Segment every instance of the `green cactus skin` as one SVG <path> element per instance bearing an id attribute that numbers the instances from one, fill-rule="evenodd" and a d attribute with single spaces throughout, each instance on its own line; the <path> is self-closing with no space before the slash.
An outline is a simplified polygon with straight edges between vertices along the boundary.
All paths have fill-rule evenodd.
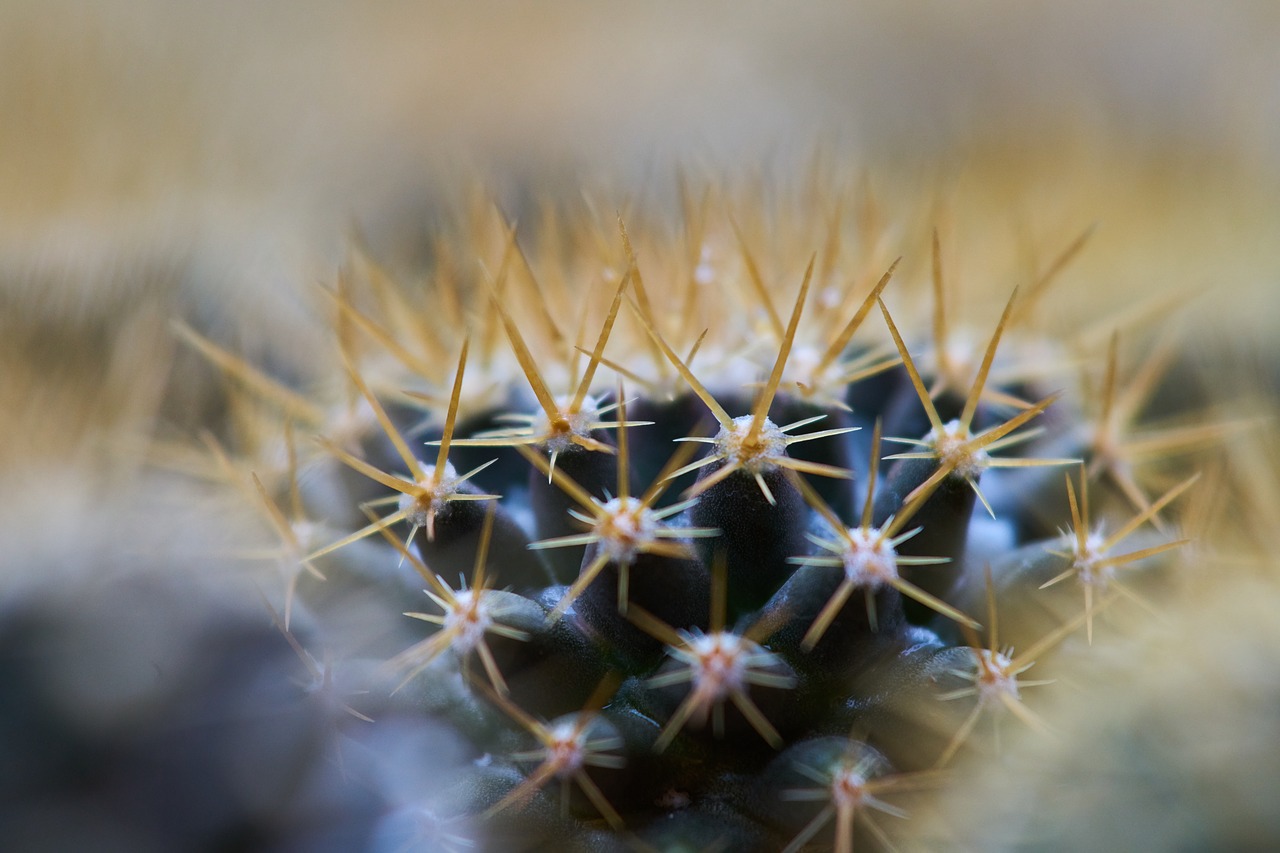
<path id="1" fill-rule="evenodd" d="M 326 441 L 316 460 L 335 455 L 364 477 L 345 476 L 355 506 L 376 491 L 370 517 L 389 519 L 356 543 L 315 550 L 325 581 L 302 573 L 295 590 L 304 646 L 333 651 L 337 668 L 367 673 L 353 707 L 372 721 L 343 720 L 341 737 L 366 746 L 368 779 L 387 780 L 411 765 L 433 782 L 389 796 L 371 844 L 376 849 L 850 850 L 853 843 L 885 844 L 910 819 L 897 794 L 947 785 L 942 766 L 996 749 L 987 726 L 1042 726 L 1027 669 L 1066 640 L 1075 646 L 1112 600 L 1103 581 L 1082 598 L 1070 551 L 1078 526 L 1099 522 L 1123 533 L 1137 575 L 1185 540 L 1098 486 L 1087 517 L 1062 498 L 1093 452 L 1081 414 L 1091 403 L 1020 367 L 1025 341 L 1041 336 L 1015 292 L 990 338 L 970 354 L 967 372 L 925 345 L 903 311 L 902 335 L 888 305 L 907 301 L 890 277 L 869 275 L 823 270 L 822 295 L 811 294 L 812 261 L 796 297 L 764 277 L 746 242 L 739 261 L 713 273 L 721 300 L 710 299 L 659 239 L 636 251 L 625 229 L 612 241 L 586 227 L 562 245 L 538 244 L 534 255 L 501 223 L 502 251 L 478 280 L 442 277 L 430 285 L 439 315 L 403 316 L 417 295 L 342 288 L 337 314 L 339 344 L 351 381 L 375 415 L 356 449 Z M 448 459 L 451 477 L 487 463 L 426 516 L 394 514 L 395 498 Z M 428 729 L 453 744 L 444 757 L 389 748 L 378 731 Z M 354 642 L 341 610 L 352 599 L 386 621 Z M 315 503 L 293 470 L 267 490 Z M 869 568 L 857 538 L 890 554 Z M 773 309 L 774 298 L 795 300 L 788 324 Z M 1040 495 L 1061 513 L 1048 529 L 1045 503 L 1021 498 Z M 668 466 L 685 436 L 701 444 Z M 874 327 L 878 302 L 889 336 Z M 622 513 L 643 503 L 653 517 Z"/>

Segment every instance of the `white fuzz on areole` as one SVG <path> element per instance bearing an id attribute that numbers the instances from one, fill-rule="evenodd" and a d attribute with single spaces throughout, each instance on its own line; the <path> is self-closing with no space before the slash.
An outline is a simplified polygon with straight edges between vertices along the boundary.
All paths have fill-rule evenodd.
<path id="1" fill-rule="evenodd" d="M 833 773 L 831 785 L 831 798 L 834 805 L 840 809 L 856 809 L 862 806 L 869 795 L 867 788 L 867 779 L 863 774 L 860 767 L 842 767 Z"/>
<path id="2" fill-rule="evenodd" d="M 609 557 L 611 562 L 620 564 L 632 562 L 638 553 L 656 540 L 660 522 L 653 511 L 638 498 L 629 496 L 624 498 L 614 498 L 600 505 L 604 513 L 596 520 L 594 527 L 601 548 Z"/>
<path id="3" fill-rule="evenodd" d="M 401 511 L 406 513 L 405 519 L 410 524 L 417 527 L 429 527 L 429 514 L 438 514 L 449 500 L 457 493 L 459 484 L 457 471 L 450 462 L 446 462 L 443 476 L 436 480 L 436 465 L 423 465 L 423 478 L 414 485 L 425 490 L 421 495 L 401 494 L 398 507 Z"/>
<path id="4" fill-rule="evenodd" d="M 716 632 L 692 638 L 688 647 L 688 654 L 694 673 L 694 689 L 712 701 L 717 701 L 745 688 L 748 668 L 753 655 L 760 652 L 760 648 L 750 641 L 730 632 Z"/>
<path id="5" fill-rule="evenodd" d="M 1073 566 L 1077 571 L 1077 577 L 1082 584 L 1105 590 L 1109 582 L 1115 578 L 1116 565 L 1102 565 L 1106 559 L 1106 537 L 1099 531 L 1095 531 L 1086 537 L 1083 549 L 1072 538 L 1073 552 Z"/>
<path id="6" fill-rule="evenodd" d="M 492 616 L 484 602 L 482 590 L 467 589 L 455 593 L 455 602 L 446 609 L 443 621 L 443 630 L 454 632 L 452 646 L 458 654 L 466 654 L 477 646 L 493 623 Z"/>
<path id="7" fill-rule="evenodd" d="M 556 768 L 555 776 L 559 778 L 569 778 L 583 767 L 586 756 L 586 749 L 585 745 L 586 733 L 572 721 L 563 721 L 551 727 L 547 744 L 547 761 Z"/>
<path id="8" fill-rule="evenodd" d="M 865 529 L 860 527 L 848 529 L 848 542 L 842 556 L 846 576 L 855 586 L 875 591 L 899 577 L 897 567 L 896 552 L 890 539 L 881 535 L 879 529 Z"/>
<path id="9" fill-rule="evenodd" d="M 1004 702 L 1001 696 L 1008 696 L 1015 700 L 1020 698 L 1017 673 L 1013 672 L 1013 659 L 1004 653 L 987 649 L 974 650 L 979 659 L 979 670 L 976 682 L 980 704 L 985 705 L 990 704 L 999 705 Z"/>
<path id="10" fill-rule="evenodd" d="M 308 519 L 297 519 L 288 523 L 297 543 L 299 553 L 299 559 L 322 546 L 329 538 L 330 532 L 325 525 Z"/>
<path id="11" fill-rule="evenodd" d="M 715 437 L 715 454 L 729 462 L 736 462 L 747 472 L 753 474 L 770 472 L 778 467 L 778 459 L 786 456 L 787 438 L 780 428 L 766 417 L 749 446 L 746 440 L 751 433 L 753 415 L 745 415 L 734 419 L 732 428 L 722 427 Z"/>
<path id="12" fill-rule="evenodd" d="M 549 453 L 562 453 L 583 449 L 574 442 L 572 437 L 589 438 L 594 427 L 599 421 L 600 415 L 597 401 L 590 395 L 585 395 L 577 411 L 569 411 L 574 398 L 569 395 L 555 397 L 558 414 L 558 422 L 554 424 L 545 411 L 539 410 L 534 417 L 532 424 L 533 435 L 546 436 L 542 443 L 543 449 Z"/>
<path id="13" fill-rule="evenodd" d="M 974 449 L 968 446 L 972 438 L 968 429 L 958 420 L 953 420 L 944 425 L 941 435 L 936 428 L 932 429 L 925 439 L 926 444 L 936 452 L 940 464 L 945 467 L 950 467 L 956 476 L 967 479 L 974 479 L 987 468 L 990 458 L 984 449 Z"/>

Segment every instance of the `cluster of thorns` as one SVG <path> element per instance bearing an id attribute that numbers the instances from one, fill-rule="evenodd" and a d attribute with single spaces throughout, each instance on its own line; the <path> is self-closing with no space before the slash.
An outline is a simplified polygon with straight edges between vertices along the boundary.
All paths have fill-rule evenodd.
<path id="1" fill-rule="evenodd" d="M 462 487 L 491 463 L 460 473 L 449 462 L 450 448 L 464 446 L 514 447 L 577 505 L 571 512 L 582 532 L 531 543 L 534 549 L 594 546 L 594 554 L 547 617 L 550 623 L 563 618 L 607 566 L 616 567 L 618 613 L 665 645 L 668 656 L 680 665 L 650 678 L 653 687 L 688 685 L 688 693 L 662 729 L 654 748 L 663 751 L 686 726 L 709 719 L 720 732 L 726 704 L 732 704 L 770 746 L 781 747 L 782 737 L 751 698 L 753 686 L 793 687 L 793 679 L 770 670 L 777 658 L 761 644 L 767 627 L 727 630 L 723 565 L 714 566 L 709 631 L 670 626 L 629 599 L 629 571 L 641 554 L 694 559 L 689 540 L 719 536 L 717 529 L 680 525 L 674 520 L 728 478 L 751 478 L 769 503 L 776 499 L 764 475 L 779 471 L 827 525 L 829 536 L 808 536 L 818 552 L 795 555 L 791 563 L 841 572 L 842 580 L 803 636 L 802 648 L 813 649 L 851 598 L 861 593 L 875 631 L 875 593 L 888 586 L 958 624 L 972 653 L 973 669 L 954 673 L 972 683 L 939 697 L 947 701 L 975 697 L 974 707 L 936 761 L 934 771 L 896 775 L 852 748 L 847 762 L 828 768 L 801 768 L 818 787 L 785 792 L 788 799 L 822 802 L 824 807 L 787 848 L 796 851 L 834 820 L 837 851 L 851 850 L 854 815 L 885 845 L 889 842 L 868 811 L 904 816 L 879 796 L 929 783 L 929 774 L 947 766 L 986 712 L 1005 711 L 1038 731 L 1049 726 L 1022 701 L 1021 689 L 1045 683 L 1020 678 L 1045 653 L 1084 624 L 1092 641 L 1095 615 L 1117 595 L 1151 606 L 1117 577 L 1118 570 L 1188 542 L 1184 538 L 1120 554 L 1120 543 L 1148 522 L 1161 526 L 1159 512 L 1191 486 L 1192 477 L 1150 501 L 1132 476 L 1132 462 L 1140 453 L 1189 447 L 1219 433 L 1185 432 L 1146 437 L 1125 450 L 1123 436 L 1159 371 L 1147 370 L 1142 386 L 1117 402 L 1114 337 L 1089 470 L 1065 479 L 1072 517 L 1061 554 L 1070 566 L 1044 587 L 1075 577 L 1084 591 L 1084 611 L 1020 653 L 999 645 L 994 590 L 987 569 L 986 643 L 979 622 L 900 575 L 899 566 L 943 564 L 950 558 L 898 556 L 896 548 L 921 531 L 911 521 L 946 479 L 963 479 L 994 518 L 978 479 L 986 468 L 1080 464 L 1078 459 L 993 456 L 1038 434 L 1025 427 L 1054 403 L 1057 394 L 1030 403 L 987 386 L 1001 337 L 1021 308 L 1014 290 L 974 370 L 948 362 L 935 234 L 935 383 L 927 386 L 882 297 L 897 264 L 896 260 L 824 349 L 807 354 L 803 378 L 787 372 L 815 265 L 810 261 L 787 324 L 768 308 L 778 340 L 777 356 L 747 415 L 733 417 L 691 369 L 706 333 L 681 357 L 662 334 L 624 229 L 628 268 L 620 278 L 593 348 L 576 348 L 587 364 L 566 395 L 555 395 L 499 294 L 516 242 L 511 234 L 501 268 L 489 285 L 490 314 L 499 321 L 539 408 L 503 418 L 511 426 L 467 438 L 455 437 L 470 340 L 461 343 L 433 464 L 422 463 L 352 361 L 344 355 L 349 379 L 403 463 L 403 472 L 381 471 L 341 437 L 317 438 L 327 452 L 392 493 L 364 507 L 372 522 L 355 532 L 319 546 L 303 511 L 297 479 L 292 421 L 320 426 L 325 416 L 315 406 L 184 326 L 180 331 L 205 355 L 288 410 L 289 506 L 283 509 L 253 474 L 254 493 L 278 533 L 290 568 L 282 627 L 287 631 L 299 571 L 320 577 L 319 558 L 378 533 L 420 574 L 439 613 L 406 613 L 439 629 L 386 664 L 404 687 L 445 654 L 456 655 L 464 669 L 475 659 L 485 675 L 470 678 L 475 687 L 537 740 L 537 749 L 512 757 L 536 767 L 487 813 L 520 808 L 552 781 L 578 785 L 604 820 L 619 829 L 624 821 L 592 780 L 588 768 L 623 766 L 617 738 L 592 736 L 591 723 L 618 685 L 608 677 L 581 712 L 548 724 L 514 704 L 486 636 L 528 639 L 528 633 L 504 623 L 501 605 L 493 604 L 486 566 L 497 495 Z M 930 459 L 936 468 L 881 525 L 872 524 L 882 436 L 876 423 L 861 516 L 852 527 L 827 504 L 805 476 L 853 479 L 853 471 L 788 456 L 791 445 L 851 432 L 854 427 L 797 433 L 823 415 L 777 426 L 768 415 L 779 392 L 834 405 L 844 384 L 900 364 L 909 378 L 932 428 L 926 436 L 883 437 L 909 448 L 885 459 Z M 653 387 L 658 383 L 604 354 L 624 305 L 683 385 L 701 400 L 719 428 L 714 436 L 688 436 L 652 483 L 639 492 L 630 483 L 629 430 L 650 425 L 628 419 L 625 380 Z M 414 554 L 414 537 L 435 538 L 437 520 L 455 501 L 489 501 L 470 583 L 455 589 Z M 1120 528 L 1108 534 L 1090 518 L 1088 481 L 1109 474 L 1137 510 Z M 556 465 L 568 453 L 615 454 L 617 494 L 594 495 Z M 844 360 L 851 337 L 877 307 L 897 350 L 891 358 Z M 400 353 L 392 335 L 338 293 L 339 316 Z M 589 393 L 601 364 L 618 374 L 615 400 L 603 406 Z M 967 389 L 959 418 L 944 422 L 933 400 L 943 390 Z M 659 501 L 676 478 L 718 463 L 670 505 Z M 1013 409 L 1013 416 L 985 429 L 974 429 L 981 403 Z M 225 468 L 232 464 L 213 439 L 208 440 Z M 617 431 L 614 444 L 594 437 L 601 430 Z M 391 532 L 398 524 L 410 527 L 404 542 Z M 386 516 L 371 515 L 380 504 L 395 506 Z M 691 459 L 699 444 L 708 447 L 705 457 Z M 1078 250 L 1082 236 L 1052 271 Z"/>

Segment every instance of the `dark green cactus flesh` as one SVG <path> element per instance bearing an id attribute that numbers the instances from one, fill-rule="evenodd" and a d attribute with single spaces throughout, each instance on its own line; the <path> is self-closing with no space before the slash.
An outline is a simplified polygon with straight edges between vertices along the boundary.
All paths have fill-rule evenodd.
<path id="1" fill-rule="evenodd" d="M 956 782 L 955 757 L 995 753 L 994 728 L 1042 730 L 1040 666 L 1061 643 L 1090 644 L 1116 597 L 1145 601 L 1136 577 L 1185 541 L 1165 516 L 1191 480 L 1150 497 L 1127 468 L 1101 455 L 1099 436 L 1117 429 L 1107 400 L 1083 399 L 1066 356 L 1048 373 L 1032 362 L 1050 336 L 1032 320 L 1033 296 L 1014 294 L 968 352 L 955 353 L 935 317 L 933 338 L 920 333 L 919 293 L 863 259 L 856 275 L 831 262 L 768 285 L 745 236 L 738 261 L 718 270 L 662 266 L 660 240 L 634 252 L 626 231 L 592 233 L 595 249 L 546 245 L 532 258 L 504 225 L 497 260 L 472 241 L 490 270 L 474 281 L 441 263 L 425 296 L 384 284 L 338 288 L 337 330 L 352 411 L 364 412 L 353 442 L 322 422 L 308 479 L 293 464 L 259 480 L 261 501 L 286 541 L 312 512 L 349 531 L 295 548 L 276 610 L 289 612 L 288 638 L 360 687 L 343 694 L 337 728 L 357 781 L 383 798 L 370 845 L 381 850 L 806 850 L 887 844 L 911 818 L 912 797 Z M 285 407 L 281 423 L 300 433 L 302 420 Z M 189 332 L 206 353 L 226 354 Z"/>

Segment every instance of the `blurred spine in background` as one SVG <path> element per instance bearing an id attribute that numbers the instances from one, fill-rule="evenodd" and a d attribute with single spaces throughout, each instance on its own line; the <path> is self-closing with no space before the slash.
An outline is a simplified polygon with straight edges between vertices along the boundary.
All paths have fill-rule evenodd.
<path id="1" fill-rule="evenodd" d="M 394 381 L 396 357 L 339 305 L 359 283 L 366 316 L 425 280 L 470 281 L 500 266 L 503 229 L 467 230 L 491 209 L 466 187 L 477 174 L 520 230 L 591 227 L 625 273 L 611 214 L 619 209 L 637 234 L 639 265 L 732 266 L 736 306 L 751 280 L 731 228 L 707 248 L 674 172 L 711 187 L 709 209 L 738 215 L 784 322 L 807 258 L 834 228 L 858 233 L 842 249 L 863 296 L 897 254 L 905 257 L 885 298 L 914 353 L 931 351 L 930 236 L 939 231 L 956 336 L 980 350 L 1012 286 L 1033 287 L 1088 222 L 1098 224 L 1037 305 L 1038 323 L 1076 347 L 1043 354 L 1065 370 L 1087 418 L 1099 417 L 1117 327 L 1116 398 L 1165 365 L 1142 410 L 1172 416 L 1141 424 L 1148 448 L 1202 453 L 1170 465 L 1134 457 L 1148 501 L 1179 484 L 1183 463 L 1204 475 L 1164 524 L 1188 537 L 1149 613 L 1102 613 L 1094 647 L 1058 667 L 1061 680 L 1086 687 L 1039 704 L 1057 739 L 1007 740 L 999 757 L 956 764 L 967 784 L 939 786 L 925 811 L 891 824 L 905 844 L 957 837 L 978 847 L 1056 843 L 1062 848 L 1262 845 L 1280 836 L 1260 793 L 1275 787 L 1274 698 L 1277 644 L 1266 611 L 1278 594 L 1271 532 L 1280 516 L 1273 423 L 1280 257 L 1276 242 L 1280 18 L 1270 3 L 1078 4 L 1058 10 L 984 1 L 944 15 L 905 11 L 891 3 L 783 12 L 725 4 L 620 10 L 572 1 L 532 7 L 333 2 L 197 6 L 133 0 L 93 4 L 12 0 L 0 12 L 0 303 L 0 664 L 4 669 L 0 833 L 9 849 L 356 848 L 403 836 L 463 850 L 470 828 L 412 812 L 440 783 L 427 768 L 386 756 L 434 753 L 443 767 L 473 759 L 453 729 L 392 713 L 363 715 L 369 667 L 410 645 L 398 610 L 289 562 L 368 522 L 349 498 L 369 485 L 312 443 L 316 432 L 347 449 L 377 423 L 344 369 L 337 341 L 357 341 L 359 367 L 380 398 L 413 411 Z M 176 319 L 260 376 L 218 369 L 173 331 Z M 469 367 L 479 395 L 526 387 L 510 359 L 487 378 L 478 362 Z M 431 395 L 446 395 L 458 343 L 435 341 Z M 316 607 L 351 655 L 340 659 L 311 642 Z M 624 346 L 605 355 L 626 366 L 646 340 L 624 306 Z M 285 621 L 287 584 L 310 585 L 315 598 Z M 741 382 L 765 379 L 774 352 L 756 353 Z M 391 549 L 376 536 L 352 546 L 352 563 Z M 557 395 L 571 378 L 567 359 L 547 372 Z M 861 333 L 890 348 L 877 310 Z M 804 320 L 823 314 L 819 279 Z M 1063 486 L 1053 522 L 1070 527 Z M 751 329 L 772 328 L 760 312 L 739 318 Z M 986 624 L 980 596 L 962 607 Z M 1002 637 L 1019 630 L 1002 608 Z"/>

